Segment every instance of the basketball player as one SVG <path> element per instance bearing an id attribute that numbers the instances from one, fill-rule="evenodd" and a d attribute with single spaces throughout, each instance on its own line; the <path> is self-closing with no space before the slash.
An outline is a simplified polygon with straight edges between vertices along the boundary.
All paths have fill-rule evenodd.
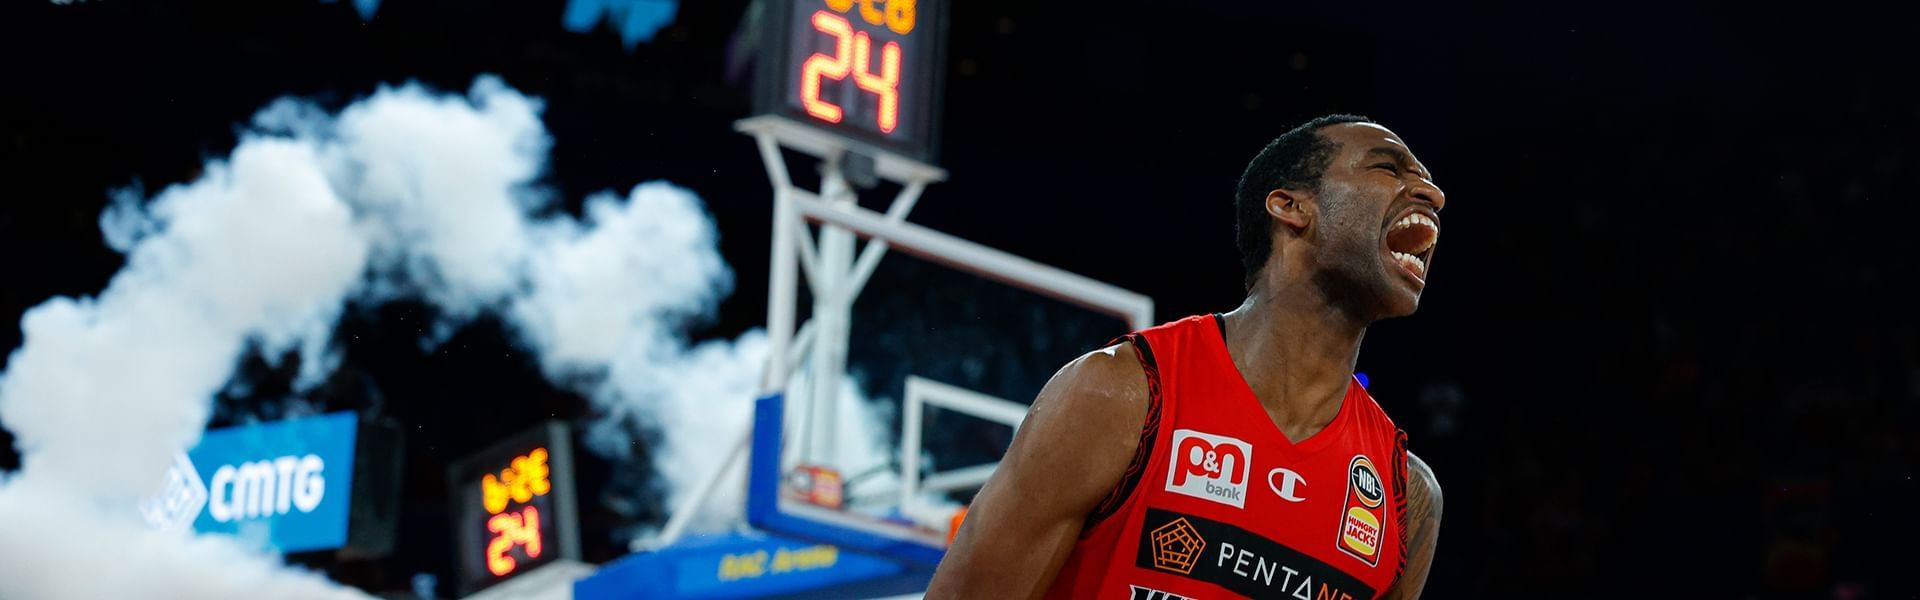
<path id="1" fill-rule="evenodd" d="M 1428 273 L 1445 198 L 1430 174 L 1395 133 L 1360 116 L 1334 115 L 1309 121 L 1277 138 L 1254 158 L 1237 186 L 1237 228 L 1249 295 L 1232 313 L 1190 317 L 1126 336 L 1067 365 L 1040 392 L 1001 465 L 979 494 L 931 585 L 927 598 L 1297 598 L 1303 600 L 1408 599 L 1420 596 L 1435 547 L 1441 511 L 1441 491 L 1430 468 L 1405 450 L 1405 436 L 1352 375 L 1362 339 L 1370 323 L 1415 312 Z"/>

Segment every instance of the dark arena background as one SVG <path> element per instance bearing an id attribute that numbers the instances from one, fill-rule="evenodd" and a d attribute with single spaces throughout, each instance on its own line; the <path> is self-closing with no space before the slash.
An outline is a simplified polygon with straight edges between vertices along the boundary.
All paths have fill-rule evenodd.
<path id="1" fill-rule="evenodd" d="M 839 429 L 841 454 L 873 446 L 873 468 L 793 469 L 777 493 L 912 518 L 894 501 L 908 392 L 919 377 L 1026 404 L 1057 367 L 1127 331 L 1127 319 L 928 251 L 893 252 L 836 314 L 808 269 L 780 296 L 781 260 L 851 261 L 860 252 L 807 212 L 800 258 L 781 254 L 768 160 L 743 118 L 807 113 L 765 91 L 790 36 L 787 0 L 271 0 L 203 2 L 11 0 L 0 7 L 0 350 L 0 521 L 0 582 L 2 598 L 229 597 L 885 597 L 924 591 L 927 561 L 819 533 L 744 483 L 767 447 L 780 468 L 794 444 L 742 437 L 763 391 L 822 389 L 814 379 L 774 380 L 767 347 L 787 355 L 772 313 L 820 320 L 801 370 L 844 362 L 844 419 L 871 414 L 867 438 Z M 1908 8 L 1824 3 L 1719 7 L 1681 3 L 1326 4 L 1213 0 L 921 0 L 918 24 L 860 16 L 882 2 L 827 0 L 877 41 L 895 33 L 906 52 L 899 91 L 904 128 L 924 138 L 832 169 L 796 145 L 773 150 L 799 189 L 855 189 L 876 214 L 915 183 L 886 175 L 888 155 L 937 169 L 906 220 L 971 249 L 988 248 L 1149 299 L 1153 323 L 1232 308 L 1243 298 L 1231 195 L 1245 164 L 1272 137 L 1318 114 L 1364 113 L 1405 136 L 1448 193 L 1447 234 L 1419 312 L 1369 330 L 1357 370 L 1445 487 L 1444 521 L 1424 598 L 1914 598 L 1920 461 L 1920 149 L 1919 22 Z M 235 469 L 217 473 L 216 444 L 321 443 L 326 415 L 346 415 L 347 462 L 327 460 L 324 498 L 288 457 L 261 506 L 241 506 Z M 995 462 L 1011 431 L 990 421 L 937 416 L 913 434 L 937 467 Z M 270 227 L 245 204 L 311 197 L 327 209 Z M 555 276 L 593 267 L 601 233 L 647 243 L 614 253 L 617 278 Z M 504 240 L 512 256 L 478 264 L 448 258 Z M 872 141 L 892 133 L 841 125 L 820 139 Z M 333 532 L 307 541 L 305 520 L 331 507 Z M 964 505 L 978 484 L 929 495 L 938 506 Z M 696 491 L 720 465 L 734 465 L 711 494 Z M 609 346 L 587 332 L 638 331 Z M 462 162 L 496 146 L 508 161 Z M 672 523 L 684 505 L 706 516 Z"/>

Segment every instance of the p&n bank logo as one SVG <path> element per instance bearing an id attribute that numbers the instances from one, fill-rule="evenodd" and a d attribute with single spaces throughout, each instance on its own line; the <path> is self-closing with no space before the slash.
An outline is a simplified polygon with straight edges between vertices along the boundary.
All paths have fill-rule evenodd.
<path id="1" fill-rule="evenodd" d="M 1171 443 L 1173 450 L 1166 490 L 1237 507 L 1244 508 L 1252 448 L 1248 443 L 1234 438 L 1209 434 L 1187 429 L 1176 429 Z"/>

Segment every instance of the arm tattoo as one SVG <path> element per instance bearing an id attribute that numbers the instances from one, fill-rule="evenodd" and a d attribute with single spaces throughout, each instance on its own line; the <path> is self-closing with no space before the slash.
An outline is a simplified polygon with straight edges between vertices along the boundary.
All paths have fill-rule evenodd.
<path id="1" fill-rule="evenodd" d="M 1410 552 L 1410 559 L 1403 574 L 1384 597 L 1395 600 L 1413 600 L 1419 598 L 1425 583 L 1435 550 L 1443 503 L 1440 487 L 1430 468 L 1415 456 L 1408 454 L 1408 495 L 1407 512 L 1409 529 L 1403 533 Z"/>

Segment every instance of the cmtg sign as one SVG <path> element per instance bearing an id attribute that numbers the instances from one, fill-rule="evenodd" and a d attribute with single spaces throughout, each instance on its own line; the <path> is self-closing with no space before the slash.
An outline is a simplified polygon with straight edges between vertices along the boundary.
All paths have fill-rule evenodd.
<path id="1" fill-rule="evenodd" d="M 205 507 L 191 521 L 196 532 L 228 534 L 261 542 L 283 553 L 339 548 L 347 543 L 357 421 L 355 413 L 345 412 L 313 417 L 208 431 L 176 469 L 192 468 L 195 475 L 170 474 L 169 481 L 204 482 Z"/>
<path id="2" fill-rule="evenodd" d="M 207 513 L 215 522 L 225 523 L 287 515 L 295 509 L 300 513 L 313 513 L 326 495 L 325 460 L 315 453 L 298 456 L 290 455 L 232 465 L 222 465 L 212 475 Z"/>

